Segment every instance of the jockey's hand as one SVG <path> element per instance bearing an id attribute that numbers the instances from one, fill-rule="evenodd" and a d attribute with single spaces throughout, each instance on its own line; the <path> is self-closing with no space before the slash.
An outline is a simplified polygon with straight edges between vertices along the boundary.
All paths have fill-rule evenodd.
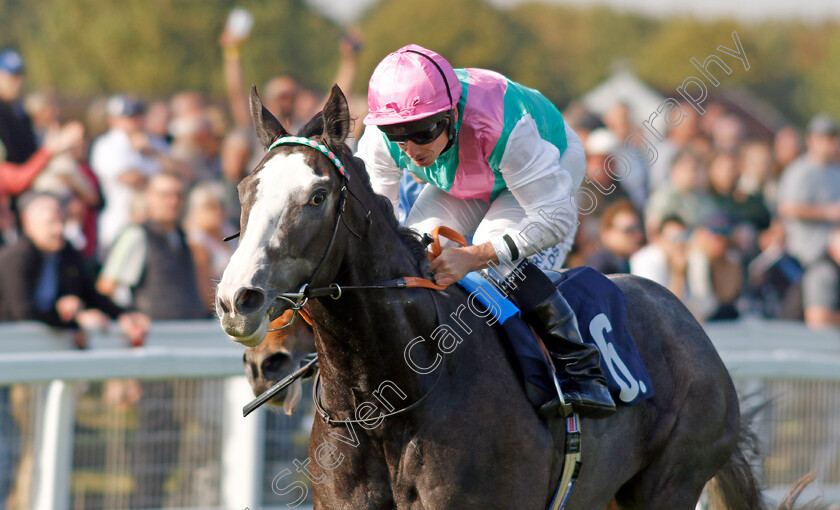
<path id="1" fill-rule="evenodd" d="M 497 257 L 491 243 L 487 242 L 481 245 L 443 249 L 440 255 L 431 261 L 431 268 L 435 275 L 435 282 L 439 285 L 448 286 L 464 278 L 467 273 L 487 267 L 490 262 L 497 262 Z"/>

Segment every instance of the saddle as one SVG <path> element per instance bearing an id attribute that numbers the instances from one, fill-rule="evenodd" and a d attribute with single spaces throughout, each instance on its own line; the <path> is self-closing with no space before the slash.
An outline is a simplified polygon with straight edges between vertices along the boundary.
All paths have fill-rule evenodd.
<path id="1" fill-rule="evenodd" d="M 577 316 L 584 342 L 598 348 L 601 355 L 601 367 L 617 404 L 631 406 L 652 397 L 654 393 L 652 383 L 627 325 L 625 296 L 620 288 L 598 271 L 588 267 L 579 267 L 561 271 L 544 271 L 567 299 Z M 475 297 L 494 317 L 509 339 L 509 344 L 517 359 L 524 377 L 530 378 L 545 372 L 546 356 L 541 343 L 528 325 L 522 318 L 516 305 L 504 296 L 495 285 L 476 271 L 457 283 Z M 544 386 L 545 381 L 531 381 Z M 564 374 L 557 374 L 561 381 Z"/>

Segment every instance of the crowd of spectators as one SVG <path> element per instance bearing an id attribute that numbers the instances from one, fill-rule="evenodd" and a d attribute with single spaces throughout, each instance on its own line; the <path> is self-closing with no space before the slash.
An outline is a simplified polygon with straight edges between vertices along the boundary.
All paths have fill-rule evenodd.
<path id="1" fill-rule="evenodd" d="M 23 224 L 23 203 L 28 203 L 34 218 L 58 202 L 65 241 L 80 256 L 79 268 L 96 281 L 94 292 L 71 307 L 57 308 L 66 290 L 57 286 L 54 256 L 28 260 L 28 282 L 18 290 L 0 290 L 0 320 L 45 319 L 53 325 L 76 328 L 75 315 L 105 301 L 154 319 L 180 319 L 212 316 L 213 288 L 234 248 L 220 240 L 235 231 L 239 212 L 235 186 L 262 156 L 251 128 L 240 52 L 247 51 L 247 37 L 226 31 L 220 36 L 227 101 L 215 105 L 197 91 L 182 91 L 167 99 L 148 102 L 129 93 L 93 100 L 87 114 L 87 130 L 77 121 L 66 122 L 58 92 L 47 90 L 24 94 L 25 65 L 19 53 L 9 48 L 0 53 L 0 241 L 6 246 L 0 253 L 8 258 L 34 245 Z M 795 126 L 785 126 L 774 134 L 748 131 L 745 120 L 721 103 L 708 104 L 705 115 L 682 103 L 683 118 L 656 148 L 657 158 L 648 165 L 625 142 L 636 130 L 629 105 L 617 102 L 600 117 L 574 107 L 566 116 L 584 142 L 588 157 L 587 175 L 581 187 L 599 200 L 584 215 L 567 266 L 588 264 L 606 273 L 630 272 L 651 278 L 674 291 L 701 321 L 756 315 L 772 318 L 803 319 L 813 326 L 840 325 L 840 294 L 836 247 L 829 240 L 840 235 L 840 170 L 836 120 L 824 115 L 815 116 L 801 135 Z M 292 132 L 320 109 L 324 95 L 288 76 L 277 76 L 260 89 L 264 103 Z M 335 80 L 347 91 L 353 83 L 359 41 L 347 35 L 340 44 L 341 57 Z M 400 208 L 407 209 L 423 184 L 406 175 Z M 604 170 L 617 157 L 628 163 L 622 176 Z M 364 98 L 350 98 L 352 115 L 364 116 Z M 49 313 L 44 311 L 46 296 L 56 300 Z M 34 200 L 39 196 L 53 197 L 56 201 Z"/>
<path id="2" fill-rule="evenodd" d="M 749 317 L 803 320 L 811 327 L 840 326 L 840 159 L 837 122 L 823 113 L 810 120 L 802 134 L 795 126 L 786 126 L 774 132 L 762 129 L 747 130 L 747 120 L 721 103 L 714 103 L 707 108 L 708 119 L 686 103 L 679 106 L 686 115 L 657 147 L 658 158 L 649 165 L 632 150 L 625 141 L 635 128 L 627 116 L 627 106 L 618 102 L 600 118 L 575 107 L 568 116 L 584 141 L 588 159 L 587 175 L 582 186 L 599 200 L 582 215 L 574 249 L 567 261 L 567 266 L 588 265 L 607 273 L 627 272 L 649 278 L 672 290 L 701 322 Z M 629 167 L 620 177 L 605 169 L 606 160 L 624 155 Z"/>
<path id="3" fill-rule="evenodd" d="M 143 98 L 128 92 L 92 100 L 83 121 L 58 122 L 70 118 L 57 91 L 25 92 L 26 63 L 15 49 L 0 50 L 0 322 L 35 320 L 65 332 L 76 347 L 86 348 L 88 331 L 106 329 L 113 319 L 126 337 L 126 345 L 140 346 L 153 320 L 208 319 L 213 316 L 215 287 L 236 246 L 222 240 L 236 231 L 239 221 L 238 182 L 252 170 L 263 154 L 251 126 L 245 81 L 239 53 L 247 50 L 247 34 L 234 35 L 226 29 L 219 40 L 228 101 L 214 104 L 208 95 L 195 91 L 181 91 L 167 99 Z M 132 508 L 165 507 L 167 471 L 161 467 L 171 465 L 177 455 L 180 423 L 171 409 L 161 406 L 174 399 L 172 381 L 108 380 L 102 397 L 116 408 L 134 408 L 138 429 L 148 431 L 148 440 L 134 442 L 131 448 L 134 484 Z M 291 76 L 277 76 L 259 89 L 266 105 L 291 131 L 298 128 L 320 110 L 326 95 L 307 87 Z M 20 436 L 13 419 L 10 388 L 0 387 L 0 508 L 4 508 L 14 482 Z M 346 34 L 338 44 L 341 57 L 336 79 L 345 91 L 351 89 L 359 46 L 356 36 Z M 219 425 L 201 422 L 203 428 Z"/>

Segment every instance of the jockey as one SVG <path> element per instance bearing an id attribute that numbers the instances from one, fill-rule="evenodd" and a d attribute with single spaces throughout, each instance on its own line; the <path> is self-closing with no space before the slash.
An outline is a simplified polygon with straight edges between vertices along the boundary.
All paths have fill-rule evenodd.
<path id="1" fill-rule="evenodd" d="M 563 376 L 563 395 L 574 411 L 589 417 L 607 417 L 616 410 L 600 366 L 599 352 L 582 341 L 575 315 L 568 303 L 542 270 L 559 269 L 572 245 L 577 225 L 577 213 L 570 198 L 581 182 L 586 164 L 582 143 L 554 105 L 538 92 L 514 82 L 497 73 L 481 69 L 454 69 L 441 55 L 417 45 L 408 45 L 385 57 L 374 70 L 368 90 L 369 113 L 364 119 L 366 129 L 359 142 L 357 156 L 364 160 L 375 191 L 389 198 L 397 212 L 400 180 L 405 168 L 427 183 L 407 217 L 405 224 L 423 233 L 443 224 L 473 238 L 473 246 L 448 248 L 431 263 L 438 285 L 453 284 L 471 271 L 490 268 L 545 343 Z M 559 399 L 548 391 L 526 383 L 527 395 L 543 416 L 557 414 Z"/>

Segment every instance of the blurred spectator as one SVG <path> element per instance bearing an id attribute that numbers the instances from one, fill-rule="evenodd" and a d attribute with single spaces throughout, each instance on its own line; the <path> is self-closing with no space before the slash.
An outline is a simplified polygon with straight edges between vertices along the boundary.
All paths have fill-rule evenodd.
<path id="1" fill-rule="evenodd" d="M 21 56 L 15 50 L 7 49 L 0 52 L 0 195 L 6 194 L 12 197 L 11 206 L 15 211 L 15 197 L 28 189 L 35 177 L 46 167 L 53 155 L 59 154 L 79 145 L 82 141 L 83 129 L 79 123 L 71 123 L 61 128 L 54 125 L 45 132 L 43 145 L 39 151 L 32 124 L 21 103 L 24 78 L 24 64 Z"/>
<path id="2" fill-rule="evenodd" d="M 816 328 L 829 326 L 840 327 L 840 228 L 835 228 L 829 238 L 825 252 L 805 270 L 803 282 L 804 317 L 808 326 Z"/>
<path id="3" fill-rule="evenodd" d="M 744 195 L 758 197 L 770 211 L 776 211 L 777 179 L 772 152 L 769 145 L 760 141 L 752 141 L 746 143 L 742 148 L 740 155 L 740 177 L 736 186 L 736 190 Z"/>
<path id="4" fill-rule="evenodd" d="M 734 152 L 738 150 L 743 141 L 745 133 L 745 127 L 741 119 L 733 114 L 728 113 L 719 117 L 714 123 L 711 135 L 712 139 L 713 150 L 724 152 Z"/>
<path id="5" fill-rule="evenodd" d="M 698 120 L 698 126 L 699 132 L 706 136 L 713 137 L 718 120 L 727 114 L 728 110 L 725 104 L 715 100 L 711 100 L 708 104 L 704 105 L 705 111 Z"/>
<path id="6" fill-rule="evenodd" d="M 840 222 L 840 166 L 836 160 L 838 148 L 838 127 L 834 119 L 826 115 L 818 115 L 812 119 L 808 126 L 807 151 L 786 168 L 781 178 L 779 189 L 779 214 L 784 223 L 786 231 L 787 251 L 806 267 L 818 259 L 825 251 L 830 233 Z"/>
<path id="7" fill-rule="evenodd" d="M 65 237 L 73 246 L 87 257 L 95 257 L 97 245 L 97 225 L 99 213 L 103 206 L 103 199 L 96 177 L 85 160 L 86 145 L 82 144 L 68 153 L 57 156 L 51 160 L 47 167 L 32 184 L 32 190 L 55 194 L 66 206 L 65 229 Z"/>
<path id="8" fill-rule="evenodd" d="M 616 147 L 609 154 L 614 154 L 617 158 L 623 156 L 623 161 L 629 163 L 629 168 L 623 168 L 619 165 L 615 164 L 615 171 L 621 172 L 621 185 L 630 197 L 636 207 L 642 211 L 647 200 L 648 192 L 648 169 L 645 163 L 638 158 L 638 154 L 643 154 L 645 149 L 637 143 L 632 149 L 636 154 L 630 154 L 625 146 L 629 137 L 637 127 L 632 123 L 629 107 L 624 103 L 619 102 L 609 109 L 604 116 L 604 122 L 616 139 Z"/>
<path id="9" fill-rule="evenodd" d="M 293 114 L 291 124 L 296 134 L 316 113 L 320 111 L 325 97 L 323 93 L 312 88 L 303 86 L 299 84 L 298 85 L 294 98 Z M 349 94 L 349 91 L 344 93 Z"/>
<path id="10" fill-rule="evenodd" d="M 215 309 L 215 284 L 219 281 L 235 249 L 235 244 L 224 243 L 223 239 L 236 231 L 227 220 L 225 188 L 220 182 L 204 182 L 194 186 L 189 195 L 185 226 L 188 244 L 195 262 L 198 286 L 206 304 L 208 313 L 212 314 Z"/>
<path id="11" fill-rule="evenodd" d="M 283 125 L 290 133 L 297 133 L 310 118 L 322 108 L 327 98 L 325 94 L 303 88 L 294 77 L 282 75 L 270 79 L 261 91 L 261 98 L 265 106 Z M 245 127 L 245 115 L 248 111 L 242 78 L 240 58 L 240 51 L 247 38 L 247 33 L 237 36 L 226 26 L 220 37 L 220 44 L 224 51 L 226 84 L 232 113 L 235 123 L 238 127 Z M 339 44 L 340 61 L 333 83 L 337 84 L 346 95 L 350 92 L 356 75 L 358 55 L 362 47 L 359 34 L 349 31 L 341 37 Z"/>
<path id="12" fill-rule="evenodd" d="M 573 99 L 562 112 L 563 118 L 578 135 L 584 145 L 590 133 L 596 129 L 605 127 L 601 119 L 586 108 L 582 102 Z"/>
<path id="13" fill-rule="evenodd" d="M 581 236 L 576 238 L 577 247 L 576 251 L 586 257 L 598 249 L 597 244 L 602 215 L 609 206 L 619 201 L 628 200 L 629 196 L 620 182 L 615 181 L 605 169 L 605 163 L 608 157 L 618 149 L 618 142 L 614 134 L 605 128 L 600 128 L 591 132 L 586 140 L 585 150 L 587 157 L 585 177 L 581 185 L 579 210 L 584 211 L 579 216 Z"/>
<path id="14" fill-rule="evenodd" d="M 689 244 L 689 232 L 680 218 L 676 216 L 666 217 L 661 224 L 656 240 L 638 251 L 630 259 L 631 273 L 650 279 L 666 287 L 679 298 L 699 321 L 733 318 L 738 315 L 735 306 L 742 284 L 742 267 L 736 253 L 730 249 L 728 238 L 730 233 L 728 220 L 718 214 L 706 220 L 704 224 L 697 228 Z"/>
<path id="15" fill-rule="evenodd" d="M 631 198 L 621 182 L 615 181 L 605 167 L 606 159 L 619 149 L 619 143 L 614 134 L 605 128 L 600 128 L 591 132 L 586 142 L 585 149 L 587 160 L 586 176 L 580 187 L 591 192 L 597 199 L 593 210 L 586 215 L 594 220 L 596 224 L 600 222 L 600 218 L 606 208 L 616 202 Z"/>
<path id="16" fill-rule="evenodd" d="M 801 282 L 802 270 L 798 261 L 785 252 L 785 231 L 779 220 L 774 220 L 766 230 L 760 233 L 758 240 L 761 251 L 748 265 L 748 276 L 746 292 L 748 312 L 766 318 L 773 318 L 793 320 L 803 320 Z"/>
<path id="17" fill-rule="evenodd" d="M 28 94 L 24 103 L 26 112 L 30 116 L 35 133 L 38 146 L 43 143 L 45 134 L 49 128 L 58 122 L 60 110 L 58 104 L 58 97 L 54 90 L 42 90 L 44 91 L 35 92 Z"/>
<path id="18" fill-rule="evenodd" d="M 686 273 L 688 261 L 688 242 L 689 234 L 684 222 L 679 216 L 667 216 L 659 223 L 655 239 L 630 257 L 630 265 L 631 273 L 654 281 L 667 288 L 674 294 L 685 302 L 690 295 L 686 282 Z"/>
<path id="19" fill-rule="evenodd" d="M 585 265 L 592 267 L 605 274 L 622 273 L 630 273 L 630 257 L 642 247 L 644 238 L 640 216 L 630 200 L 623 200 L 613 204 L 605 210 L 601 220 L 600 238 L 603 248 L 587 258 Z"/>
<path id="20" fill-rule="evenodd" d="M 715 203 L 717 212 L 722 212 L 736 225 L 747 224 L 753 228 L 754 232 L 766 229 L 770 223 L 770 213 L 759 196 L 745 194 L 736 187 L 741 176 L 737 158 L 734 153 L 720 152 L 715 155 L 709 164 L 709 180 L 712 198 Z"/>
<path id="21" fill-rule="evenodd" d="M 148 315 L 154 320 L 171 320 L 205 318 L 209 316 L 199 293 L 192 256 L 180 226 L 185 190 L 183 183 L 176 174 L 160 173 L 151 177 L 144 195 L 147 203 L 147 221 L 141 225 L 130 225 L 119 236 L 107 258 L 96 286 L 103 294 L 111 296 L 118 284 L 126 285 L 132 290 L 133 302 L 137 309 Z"/>
<path id="22" fill-rule="evenodd" d="M 699 135 L 699 115 L 689 103 L 679 102 L 680 110 L 675 110 L 669 114 L 675 116 L 684 115 L 678 124 L 669 128 L 666 139 L 658 146 L 658 157 L 649 169 L 648 182 L 650 187 L 649 195 L 653 195 L 657 190 L 668 183 L 670 170 L 674 160 L 679 153 L 690 146 L 690 142 Z"/>
<path id="23" fill-rule="evenodd" d="M 674 215 L 679 216 L 689 230 L 701 224 L 715 209 L 715 203 L 705 189 L 705 180 L 701 161 L 692 151 L 684 150 L 675 157 L 671 166 L 669 183 L 653 194 L 645 209 L 645 221 L 649 239 L 654 238 L 663 218 Z"/>
<path id="24" fill-rule="evenodd" d="M 118 95 L 110 99 L 107 106 L 111 129 L 105 134 L 95 140 L 91 153 L 91 166 L 99 180 L 105 200 L 105 206 L 99 220 L 99 241 L 101 254 L 107 253 L 119 233 L 129 224 L 130 213 L 130 205 L 133 195 L 143 190 L 149 178 L 162 170 L 162 158 L 167 150 L 166 145 L 158 139 L 147 135 L 142 129 L 145 106 L 137 97 Z"/>
<path id="25" fill-rule="evenodd" d="M 791 126 L 786 126 L 777 131 L 774 138 L 773 154 L 777 166 L 775 174 L 778 178 L 784 169 L 800 156 L 803 151 L 803 144 L 799 133 L 795 127 Z"/>
<path id="26" fill-rule="evenodd" d="M 150 135 L 166 141 L 166 143 L 171 143 L 171 136 L 169 132 L 170 110 L 168 103 L 165 101 L 155 101 L 150 104 L 146 112 L 144 123 L 144 130 Z"/>
<path id="27" fill-rule="evenodd" d="M 207 318 L 209 314 L 200 294 L 191 253 L 179 224 L 183 206 L 185 187 L 177 174 L 159 173 L 150 178 L 145 194 L 148 205 L 146 222 L 141 225 L 131 225 L 119 236 L 107 258 L 96 286 L 105 295 L 113 294 L 119 284 L 131 288 L 135 306 L 154 320 L 177 320 Z M 165 506 L 166 483 L 169 473 L 160 467 L 171 465 L 178 454 L 181 428 L 172 409 L 165 406 L 173 397 L 173 384 L 169 382 L 141 382 L 138 390 L 136 384 L 128 382 L 123 384 L 137 399 L 138 429 L 145 431 L 144 440 L 136 440 L 132 447 L 132 464 L 134 468 L 135 487 L 132 496 L 131 508 L 160 508 Z"/>
<path id="28" fill-rule="evenodd" d="M 89 328 L 101 327 L 107 323 L 107 317 L 119 318 L 124 331 L 136 339 L 138 333 L 134 328 L 141 328 L 141 337 L 148 325 L 148 319 L 136 313 L 127 313 L 95 289 L 95 279 L 89 272 L 89 266 L 82 255 L 65 241 L 63 212 L 58 198 L 45 194 L 35 194 L 24 199 L 22 206 L 23 235 L 16 244 L 0 249 L 0 321 L 38 320 L 55 327 L 77 329 L 81 326 Z M 77 343 L 83 343 L 83 337 L 76 335 Z"/>
<path id="29" fill-rule="evenodd" d="M 259 163 L 265 152 L 257 141 L 251 124 L 250 111 L 241 60 L 241 51 L 248 38 L 249 30 L 232 30 L 228 22 L 220 35 L 219 44 L 223 51 L 224 72 L 226 92 L 234 129 L 223 138 L 220 151 L 220 166 L 231 200 L 231 218 L 236 224 L 239 220 L 239 201 L 235 185 Z M 295 134 L 302 125 L 295 122 L 296 115 L 306 114 L 305 122 L 316 112 L 295 111 L 299 88 L 298 82 L 288 76 L 280 76 L 270 80 L 260 92 L 264 104 L 281 122 L 287 130 Z M 347 95 L 351 91 L 356 72 L 358 55 L 361 50 L 360 35 L 348 32 L 340 39 L 339 46 L 341 57 L 334 81 Z M 316 109 L 327 99 L 322 96 Z M 366 107 L 367 101 L 361 101 Z M 359 122 L 360 130 L 364 126 Z"/>
<path id="30" fill-rule="evenodd" d="M 743 284 L 743 269 L 742 262 L 737 250 L 733 249 L 730 240 L 732 232 L 730 219 L 721 214 L 715 214 L 705 221 L 694 233 L 689 252 L 687 277 L 691 292 L 691 297 L 685 304 L 700 320 L 707 321 L 734 319 L 738 317 L 737 303 Z"/>
<path id="31" fill-rule="evenodd" d="M 282 123 L 288 132 L 297 133 L 302 124 L 294 124 L 295 108 L 299 85 L 295 79 L 290 76 L 283 75 L 275 77 L 266 83 L 263 89 L 262 98 L 264 106 Z"/>
<path id="32" fill-rule="evenodd" d="M 33 191 L 54 194 L 65 206 L 65 237 L 70 244 L 87 257 L 94 257 L 96 253 L 97 227 L 98 214 L 104 204 L 98 182 L 86 161 L 88 146 L 84 141 L 68 151 L 52 158 L 47 166 L 36 178 L 30 186 Z M 27 99 L 28 110 L 34 114 L 40 112 L 41 122 L 46 131 L 61 114 L 55 93 L 44 93 L 42 97 L 30 95 Z"/>
<path id="33" fill-rule="evenodd" d="M 172 158 L 183 164 L 185 171 L 182 175 L 188 185 L 196 182 L 216 179 L 220 177 L 219 169 L 208 149 L 214 143 L 213 134 L 208 118 L 203 114 L 197 116 L 193 115 L 174 118 L 170 123 L 170 132 L 173 138 L 170 154 Z"/>
<path id="34" fill-rule="evenodd" d="M 200 92 L 194 91 L 184 91 L 176 93 L 171 99 L 170 104 L 171 120 L 175 120 L 189 118 L 202 117 L 204 113 L 205 103 L 204 97 Z"/>

